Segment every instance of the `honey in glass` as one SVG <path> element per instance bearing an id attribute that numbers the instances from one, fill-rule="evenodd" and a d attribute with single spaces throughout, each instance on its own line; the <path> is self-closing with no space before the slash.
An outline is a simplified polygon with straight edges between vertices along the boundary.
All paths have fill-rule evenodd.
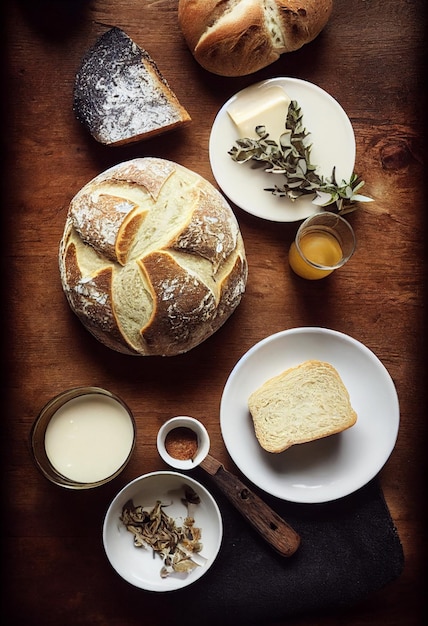
<path id="1" fill-rule="evenodd" d="M 336 214 L 325 212 L 312 216 L 303 222 L 296 235 L 295 241 L 291 244 L 289 252 L 289 262 L 292 269 L 296 274 L 305 279 L 314 280 L 326 277 L 346 262 L 353 253 L 355 246 L 355 237 L 351 226 L 341 217 Z"/>

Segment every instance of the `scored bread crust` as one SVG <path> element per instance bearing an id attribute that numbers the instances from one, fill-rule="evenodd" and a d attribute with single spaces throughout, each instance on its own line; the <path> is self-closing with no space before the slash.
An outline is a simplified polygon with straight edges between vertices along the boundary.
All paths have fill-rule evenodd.
<path id="1" fill-rule="evenodd" d="M 147 51 L 141 48 L 121 29 L 114 27 L 102 35 L 84 57 L 75 78 L 73 107 L 77 118 L 82 122 L 96 140 L 105 145 L 118 146 L 147 139 L 188 124 L 191 120 L 189 113 L 181 104 L 153 59 Z"/>
<path id="2" fill-rule="evenodd" d="M 193 55 L 200 65 L 212 73 L 225 76 L 241 76 L 253 73 L 277 61 L 282 54 L 297 50 L 317 37 L 328 21 L 332 11 L 333 0 L 227 0 L 223 3 L 216 0 L 179 0 L 178 11 L 179 24 L 187 44 Z"/>
<path id="3" fill-rule="evenodd" d="M 59 250 L 59 263 L 62 286 L 71 308 L 90 332 L 105 345 L 124 354 L 171 356 L 186 352 L 201 343 L 219 329 L 240 303 L 247 282 L 247 264 L 243 240 L 236 218 L 223 196 L 205 179 L 189 169 L 168 160 L 152 157 L 143 157 L 116 165 L 96 177 L 81 189 L 71 201 Z"/>
<path id="4" fill-rule="evenodd" d="M 314 360 L 308 360 L 295 367 L 290 368 L 267 381 L 251 394 L 248 400 L 248 405 L 253 421 L 256 437 L 262 447 L 268 452 L 279 453 L 296 444 L 305 443 L 341 432 L 353 426 L 357 420 L 357 415 L 351 405 L 349 393 L 336 369 L 330 363 Z"/>

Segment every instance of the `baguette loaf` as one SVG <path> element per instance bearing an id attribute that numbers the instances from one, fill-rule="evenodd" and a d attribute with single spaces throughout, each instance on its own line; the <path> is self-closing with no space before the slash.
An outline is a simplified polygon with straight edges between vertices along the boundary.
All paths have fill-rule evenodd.
<path id="1" fill-rule="evenodd" d="M 248 404 L 254 425 L 256 436 L 262 448 L 273 453 L 280 453 L 293 445 L 307 442 L 338 433 L 354 425 L 357 419 L 357 415 L 351 406 L 349 394 L 336 369 L 329 363 L 311 360 L 287 370 L 267 381 L 249 397 Z"/>
<path id="2" fill-rule="evenodd" d="M 225 76 L 241 76 L 253 73 L 278 60 L 283 53 L 294 51 L 316 38 L 328 21 L 332 10 L 333 0 L 229 0 L 223 3 L 216 0 L 179 0 L 178 11 L 179 24 L 187 44 L 198 63 L 207 70 L 213 73 Z"/>
<path id="3" fill-rule="evenodd" d="M 76 116 L 85 126 L 97 141 L 106 145 L 116 146 L 142 140 L 190 123 L 191 119 L 187 111 L 180 103 L 148 52 L 138 47 L 121 29 L 114 27 L 105 33 L 86 54 L 75 79 L 74 90 L 74 109 Z"/>
<path id="4" fill-rule="evenodd" d="M 59 252 L 60 275 L 63 288 L 71 308 L 90 332 L 109 348 L 130 355 L 159 355 L 171 356 L 186 352 L 199 344 L 216 332 L 238 306 L 245 289 L 247 277 L 247 265 L 243 241 L 235 216 L 222 195 L 206 180 L 194 172 L 173 162 L 158 158 L 144 157 L 118 164 L 92 179 L 71 201 Z"/>

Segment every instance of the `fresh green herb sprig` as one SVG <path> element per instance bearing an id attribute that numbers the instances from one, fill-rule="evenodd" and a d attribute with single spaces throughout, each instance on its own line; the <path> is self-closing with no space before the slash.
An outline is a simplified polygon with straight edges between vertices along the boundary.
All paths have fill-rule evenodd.
<path id="1" fill-rule="evenodd" d="M 257 139 L 245 138 L 236 140 L 236 144 L 228 153 L 234 161 L 241 163 L 254 162 L 260 166 L 265 165 L 265 172 L 285 176 L 285 181 L 283 185 L 264 189 L 277 196 L 284 196 L 293 201 L 302 196 L 307 195 L 315 196 L 312 201 L 315 205 L 324 207 L 335 204 L 337 212 L 342 214 L 356 210 L 355 202 L 369 202 L 373 199 L 358 193 L 365 183 L 354 172 L 347 183 L 344 179 L 341 184 L 337 184 L 335 167 L 330 178 L 325 178 L 316 172 L 317 166 L 311 163 L 311 151 L 312 145 L 308 143 L 308 133 L 302 123 L 302 115 L 301 108 L 294 99 L 289 106 L 285 126 L 285 131 L 279 139 L 279 143 L 269 138 L 269 134 L 263 125 L 256 126 Z"/>

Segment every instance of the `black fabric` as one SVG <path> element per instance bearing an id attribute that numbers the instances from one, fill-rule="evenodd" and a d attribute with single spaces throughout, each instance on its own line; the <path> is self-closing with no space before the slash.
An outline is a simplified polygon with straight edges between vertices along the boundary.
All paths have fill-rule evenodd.
<path id="1" fill-rule="evenodd" d="M 300 505 L 279 500 L 262 492 L 257 493 L 301 535 L 301 546 L 291 558 L 285 558 L 277 554 L 250 526 L 217 489 L 212 480 L 199 469 L 191 474 L 209 489 L 217 501 L 223 517 L 224 537 L 218 557 L 208 572 L 194 584 L 170 595 L 168 605 L 186 606 L 192 609 L 186 615 L 186 624 L 192 624 L 192 615 L 197 616 L 194 623 L 202 624 L 259 624 L 282 619 L 289 616 L 332 608 L 342 608 L 354 604 L 398 577 L 402 571 L 404 563 L 402 546 L 385 501 L 378 480 L 374 479 L 356 493 L 337 501 L 324 504 Z"/>

